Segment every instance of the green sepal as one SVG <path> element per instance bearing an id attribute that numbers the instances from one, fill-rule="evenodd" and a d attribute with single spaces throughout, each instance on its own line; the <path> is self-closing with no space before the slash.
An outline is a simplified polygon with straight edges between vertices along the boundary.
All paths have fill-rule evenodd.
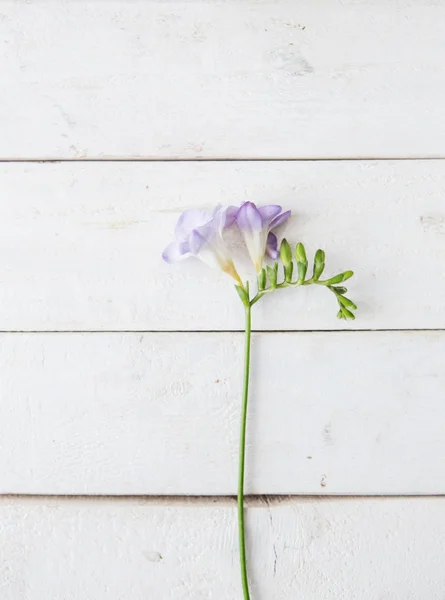
<path id="1" fill-rule="evenodd" d="M 284 270 L 285 280 L 287 283 L 291 283 L 292 281 L 293 268 L 294 268 L 293 262 L 288 263 L 290 264 L 284 266 Z"/>
<path id="2" fill-rule="evenodd" d="M 281 243 L 280 250 L 280 259 L 283 264 L 285 267 L 291 264 L 292 264 L 292 250 L 287 240 L 283 239 Z"/>
<path id="3" fill-rule="evenodd" d="M 263 291 L 265 289 L 267 280 L 266 270 L 263 267 L 257 279 L 258 283 L 258 289 L 259 291 Z"/>
<path id="4" fill-rule="evenodd" d="M 337 275 L 324 282 L 327 285 L 333 285 L 338 283 L 342 283 L 342 282 L 347 280 L 353 276 L 354 275 L 353 271 L 347 271 L 345 272 Z"/>
<path id="5" fill-rule="evenodd" d="M 323 272 L 325 267 L 325 253 L 322 249 L 318 249 L 316 253 L 314 259 L 313 278 L 316 282 L 317 281 Z"/>
<path id="6" fill-rule="evenodd" d="M 270 289 L 275 289 L 277 285 L 277 272 L 278 266 L 276 262 L 277 267 L 275 269 L 275 264 L 273 268 L 269 266 L 266 267 L 269 280 L 270 284 Z"/>
<path id="7" fill-rule="evenodd" d="M 344 317 L 342 310 L 340 309 L 337 314 L 337 318 L 340 319 L 345 319 L 345 315 Z"/>
<path id="8" fill-rule="evenodd" d="M 342 295 L 338 295 L 337 298 L 339 303 L 340 303 L 344 306 L 353 310 L 357 310 L 357 308 L 356 304 L 349 299 L 345 297 Z"/>
<path id="9" fill-rule="evenodd" d="M 250 303 L 250 301 L 248 293 L 244 288 L 238 285 L 235 285 L 236 290 L 239 296 L 245 307 L 249 307 Z"/>

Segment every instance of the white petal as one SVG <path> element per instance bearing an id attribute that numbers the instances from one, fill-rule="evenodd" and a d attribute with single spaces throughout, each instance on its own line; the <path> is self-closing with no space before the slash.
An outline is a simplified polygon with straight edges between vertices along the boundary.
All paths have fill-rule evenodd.
<path id="1" fill-rule="evenodd" d="M 224 263 L 221 260 L 221 259 L 209 243 L 203 245 L 203 246 L 200 250 L 196 255 L 200 260 L 210 267 L 213 268 L 221 269 Z"/>
<path id="2" fill-rule="evenodd" d="M 243 236 L 251 259 L 255 267 L 256 271 L 261 270 L 263 260 L 266 248 L 267 232 L 260 230 L 262 231 L 248 232 L 243 232 Z"/>

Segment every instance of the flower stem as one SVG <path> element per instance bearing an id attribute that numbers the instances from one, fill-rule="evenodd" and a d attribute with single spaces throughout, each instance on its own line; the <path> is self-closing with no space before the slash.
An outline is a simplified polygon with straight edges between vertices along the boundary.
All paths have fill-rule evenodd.
<path id="1" fill-rule="evenodd" d="M 250 362 L 251 332 L 251 304 L 249 303 L 245 308 L 245 344 L 244 367 L 244 380 L 242 406 L 239 457 L 238 501 L 239 551 L 240 549 L 240 561 L 243 596 L 244 600 L 250 600 L 246 560 L 245 528 L 244 523 L 244 482 L 245 460 L 246 438 L 247 411 L 248 401 Z"/>

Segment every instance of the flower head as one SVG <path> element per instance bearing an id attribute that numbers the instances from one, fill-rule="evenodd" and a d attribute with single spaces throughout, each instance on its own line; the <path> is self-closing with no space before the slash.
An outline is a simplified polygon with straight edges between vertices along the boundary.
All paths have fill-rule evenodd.
<path id="1" fill-rule="evenodd" d="M 261 272 L 264 256 L 266 255 L 273 259 L 277 259 L 279 254 L 277 236 L 271 231 L 286 221 L 290 215 L 291 211 L 282 212 L 282 207 L 278 205 L 268 205 L 257 208 L 255 204 L 251 202 L 244 202 L 241 206 L 236 214 L 235 218 L 237 225 L 243 236 L 251 259 L 257 272 Z"/>
<path id="2" fill-rule="evenodd" d="M 228 250 L 223 237 L 223 230 L 233 224 L 237 211 L 237 207 L 225 207 L 217 206 L 212 215 L 204 210 L 188 210 L 183 212 L 178 221 L 175 230 L 175 240 L 163 251 L 162 258 L 169 263 L 176 262 L 192 256 L 196 257 L 211 267 L 220 269 L 235 279 L 239 285 L 243 285 Z"/>

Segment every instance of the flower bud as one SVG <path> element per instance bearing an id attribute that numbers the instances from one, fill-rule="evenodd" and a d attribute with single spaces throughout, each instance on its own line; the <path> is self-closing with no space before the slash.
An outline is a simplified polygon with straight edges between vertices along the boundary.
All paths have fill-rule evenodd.
<path id="1" fill-rule="evenodd" d="M 342 295 L 347 293 L 347 288 L 338 286 L 337 287 L 333 287 L 333 291 L 334 290 L 336 294 L 342 294 Z"/>
<path id="2" fill-rule="evenodd" d="M 266 273 L 266 271 L 263 267 L 262 269 L 258 276 L 258 289 L 259 291 L 263 291 L 265 289 L 266 285 L 267 278 Z"/>
<path id="3" fill-rule="evenodd" d="M 305 249 L 303 243 L 298 243 L 296 247 L 296 253 L 295 251 L 297 263 L 298 277 L 298 283 L 302 283 L 305 279 L 306 274 L 308 265 L 307 260 Z"/>
<path id="4" fill-rule="evenodd" d="M 302 243 L 298 243 L 296 247 L 296 260 L 299 262 L 306 262 L 307 264 L 307 259 L 305 249 L 303 244 Z"/>
<path id="5" fill-rule="evenodd" d="M 293 262 L 288 263 L 290 264 L 284 266 L 284 270 L 285 280 L 287 283 L 291 283 L 292 282 L 293 266 L 294 268 Z"/>
<path id="6" fill-rule="evenodd" d="M 318 249 L 315 255 L 314 260 L 313 279 L 317 282 L 323 271 L 325 267 L 325 253 L 322 249 Z"/>
<path id="7" fill-rule="evenodd" d="M 342 315 L 343 313 L 343 318 L 353 320 L 355 320 L 355 315 L 345 307 L 343 306 L 341 309 Z"/>
<path id="8" fill-rule="evenodd" d="M 276 262 L 273 268 L 269 266 L 266 267 L 267 270 L 267 274 L 269 278 L 270 286 L 271 289 L 275 289 L 277 285 L 277 269 L 278 265 Z M 276 264 L 276 269 L 275 267 Z"/>
<path id="9" fill-rule="evenodd" d="M 286 239 L 283 239 L 281 243 L 280 250 L 280 257 L 281 261 L 285 267 L 291 264 L 292 262 L 292 251 L 290 246 Z"/>
<path id="10" fill-rule="evenodd" d="M 325 282 L 327 285 L 331 285 L 339 283 L 345 281 L 353 276 L 353 271 L 346 271 L 346 272 L 339 274 L 338 275 L 333 277 Z"/>
<path id="11" fill-rule="evenodd" d="M 307 270 L 307 263 L 299 262 L 297 263 L 298 277 L 298 283 L 300 283 L 304 282 Z"/>
<path id="12" fill-rule="evenodd" d="M 354 302 L 353 302 L 349 299 L 341 295 L 338 295 L 337 297 L 339 302 L 345 307 L 349 308 L 353 310 L 357 310 L 357 307 Z"/>

